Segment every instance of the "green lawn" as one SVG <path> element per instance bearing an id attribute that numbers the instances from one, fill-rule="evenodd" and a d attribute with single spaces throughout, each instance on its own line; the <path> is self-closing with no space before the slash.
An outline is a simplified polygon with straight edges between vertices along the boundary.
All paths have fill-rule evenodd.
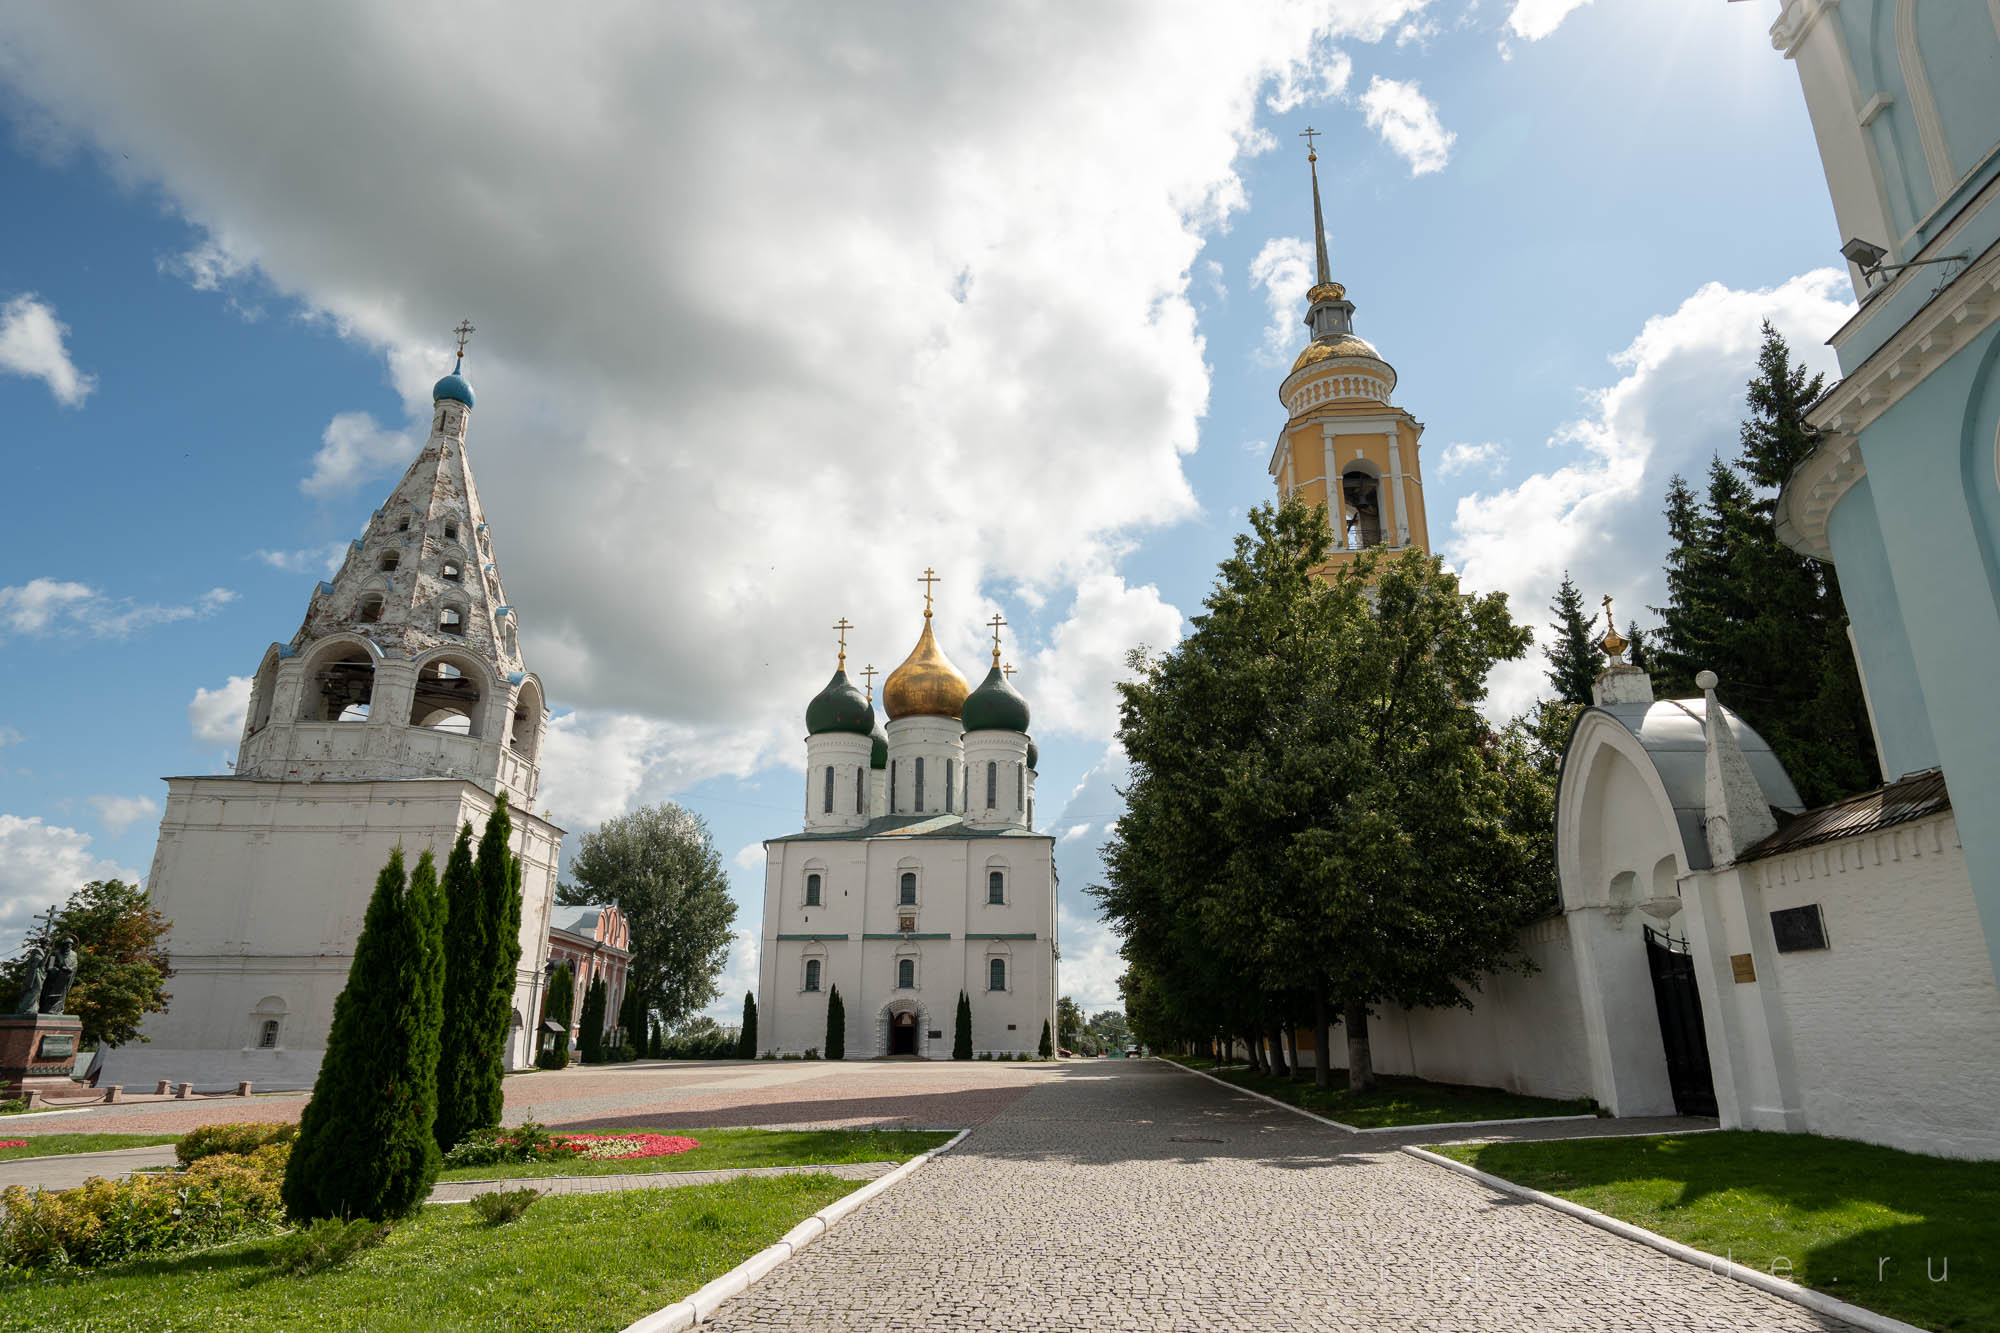
<path id="1" fill-rule="evenodd" d="M 265 1265 L 268 1238 L 194 1254 L 129 1263 L 78 1276 L 0 1289 L 0 1330 L 126 1333 L 130 1330 L 347 1330 L 364 1327 L 371 1333 L 433 1333 L 441 1329 L 614 1330 L 697 1289 L 771 1243 L 806 1217 L 860 1186 L 825 1174 L 741 1180 L 699 1187 L 543 1199 L 518 1222 L 489 1229 L 469 1206 L 430 1206 L 376 1248 L 335 1269 L 299 1279 Z"/>
<path id="2" fill-rule="evenodd" d="M 1524 1096 L 1497 1089 L 1442 1084 L 1414 1078 L 1378 1075 L 1376 1090 L 1363 1095 L 1347 1092 L 1345 1071 L 1331 1070 L 1332 1085 L 1323 1090 L 1308 1079 L 1298 1082 L 1265 1076 L 1243 1066 L 1214 1067 L 1213 1062 L 1167 1057 L 1192 1067 L 1207 1068 L 1215 1077 L 1359 1129 L 1592 1113 L 1589 1100 L 1561 1101 Z"/>
<path id="3" fill-rule="evenodd" d="M 1446 1146 L 1435 1150 L 1517 1183 L 1563 1197 L 1712 1253 L 1730 1255 L 1741 1265 L 1771 1271 L 1777 1260 L 1789 1261 L 1793 1281 L 1925 1328 L 1944 1330 L 2000 1329 L 2000 1162 L 1975 1163 L 1920 1155 L 1850 1141 L 1809 1136 L 1731 1131 L 1691 1136 Z"/>
<path id="4" fill-rule="evenodd" d="M 171 1145 L 177 1141 L 178 1135 L 115 1133 L 78 1133 L 31 1135 L 27 1134 L 10 1135 L 0 1129 L 0 1142 L 25 1139 L 25 1146 L 0 1148 L 0 1161 L 102 1151 L 146 1146 Z"/>
<path id="5" fill-rule="evenodd" d="M 900 1162 L 949 1141 L 951 1133 L 858 1130 L 774 1131 L 751 1129 L 664 1129 L 644 1127 L 623 1127 L 590 1132 L 650 1132 L 695 1138 L 701 1146 L 687 1152 L 664 1157 L 624 1160 L 572 1160 L 525 1164 L 497 1164 L 451 1168 L 440 1174 L 440 1180 L 476 1180 L 664 1172 L 789 1165 L 824 1165 L 884 1161 Z"/>

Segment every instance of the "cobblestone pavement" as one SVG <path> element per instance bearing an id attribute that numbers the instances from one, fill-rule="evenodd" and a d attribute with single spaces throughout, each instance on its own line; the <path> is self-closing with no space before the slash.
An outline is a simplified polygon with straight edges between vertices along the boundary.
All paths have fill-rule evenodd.
<path id="1" fill-rule="evenodd" d="M 1514 1333 L 1518 1331 L 1851 1333 L 1852 1328 L 1404 1155 L 1378 1137 L 1345 1134 L 1156 1061 L 1066 1066 L 898 1187 L 861 1207 L 825 1238 L 720 1309 L 713 1330 L 1394 1330 L 1398 1333 Z"/>
<path id="2" fill-rule="evenodd" d="M 674 1172 L 635 1173 L 592 1176 L 526 1178 L 481 1181 L 461 1180 L 440 1183 L 433 1188 L 428 1200 L 433 1203 L 460 1203 L 480 1194 L 532 1187 L 546 1195 L 589 1194 L 643 1189 L 676 1188 L 718 1183 L 743 1177 L 824 1174 L 859 1182 L 875 1180 L 895 1169 L 897 1163 L 877 1162 L 824 1165 L 801 1165 Z"/>

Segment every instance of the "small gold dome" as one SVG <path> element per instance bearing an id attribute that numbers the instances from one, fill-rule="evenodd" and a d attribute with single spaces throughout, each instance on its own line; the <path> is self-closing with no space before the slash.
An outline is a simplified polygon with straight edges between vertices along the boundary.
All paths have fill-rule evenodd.
<path id="1" fill-rule="evenodd" d="M 1330 341 L 1310 343 L 1301 353 L 1291 368 L 1294 372 L 1319 361 L 1335 357 L 1365 357 L 1380 360 L 1379 354 L 1372 345 L 1354 334 L 1348 333 L 1338 335 Z"/>
<path id="2" fill-rule="evenodd" d="M 1345 287 L 1337 282 L 1326 282 L 1315 286 L 1308 291 L 1307 298 L 1309 303 L 1317 304 L 1321 301 L 1339 301 L 1345 298 Z"/>
<path id="3" fill-rule="evenodd" d="M 883 690 L 883 704 L 890 720 L 911 716 L 959 717 L 970 688 L 966 680 L 939 650 L 933 637 L 930 613 L 926 612 L 921 637 L 909 657 L 885 679 Z"/>

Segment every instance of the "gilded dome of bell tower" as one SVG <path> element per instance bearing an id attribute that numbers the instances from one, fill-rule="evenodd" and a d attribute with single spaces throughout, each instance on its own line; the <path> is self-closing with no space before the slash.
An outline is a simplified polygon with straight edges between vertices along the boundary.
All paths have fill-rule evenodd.
<path id="1" fill-rule="evenodd" d="M 971 686 L 938 648 L 932 630 L 931 585 L 938 581 L 929 567 L 919 581 L 926 584 L 924 619 L 921 635 L 910 656 L 885 679 L 883 690 L 883 704 L 890 721 L 906 717 L 930 716 L 958 719 Z"/>

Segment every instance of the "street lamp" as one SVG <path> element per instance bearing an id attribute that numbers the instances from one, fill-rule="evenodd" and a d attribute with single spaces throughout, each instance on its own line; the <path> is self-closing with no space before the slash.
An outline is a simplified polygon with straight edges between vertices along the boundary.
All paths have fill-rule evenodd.
<path id="1" fill-rule="evenodd" d="M 1885 248 L 1855 236 L 1844 243 L 1840 251 L 1844 258 L 1858 267 L 1863 275 L 1864 283 L 1871 284 L 1875 277 L 1918 266 L 1965 260 L 1969 257 L 1963 253 L 1916 260 L 1898 264 L 1882 264 L 1888 253 Z"/>

